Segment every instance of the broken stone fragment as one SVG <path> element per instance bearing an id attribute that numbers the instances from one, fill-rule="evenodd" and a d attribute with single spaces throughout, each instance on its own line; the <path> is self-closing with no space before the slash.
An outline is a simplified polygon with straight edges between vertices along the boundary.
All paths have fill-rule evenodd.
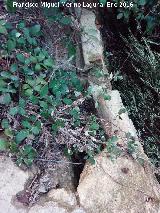
<path id="1" fill-rule="evenodd" d="M 90 67 L 95 63 L 95 64 L 98 63 L 102 64 L 103 58 L 103 47 L 100 32 L 97 28 L 95 22 L 95 14 L 91 11 L 85 10 L 87 9 L 82 9 L 82 12 L 80 20 L 82 31 L 81 39 L 82 43 L 82 48 L 83 54 L 85 66 L 86 69 Z"/>
<path id="2" fill-rule="evenodd" d="M 65 204 L 69 206 L 76 206 L 77 204 L 76 198 L 74 193 L 70 191 L 65 190 L 67 189 L 61 188 L 63 189 L 55 189 L 51 190 L 48 194 L 48 198 L 59 203 L 61 203 Z"/>

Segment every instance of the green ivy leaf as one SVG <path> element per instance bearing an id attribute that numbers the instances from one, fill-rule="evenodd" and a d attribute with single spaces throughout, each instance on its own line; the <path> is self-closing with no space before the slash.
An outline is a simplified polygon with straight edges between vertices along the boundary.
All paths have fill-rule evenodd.
<path id="1" fill-rule="evenodd" d="M 40 91 L 42 87 L 42 86 L 43 85 L 39 84 L 35 86 L 34 89 L 35 91 L 40 92 Z"/>
<path id="2" fill-rule="evenodd" d="M 0 138 L 0 151 L 5 151 L 7 148 L 7 142 L 3 139 Z"/>
<path id="3" fill-rule="evenodd" d="M 52 124 L 52 129 L 54 133 L 58 133 L 57 132 L 59 128 L 63 128 L 64 126 L 64 121 L 62 120 L 57 120 L 53 123 L 55 124 Z"/>
<path id="4" fill-rule="evenodd" d="M 33 90 L 31 89 L 26 89 L 25 92 L 26 97 L 27 96 L 31 96 L 33 94 Z"/>
<path id="5" fill-rule="evenodd" d="M 91 124 L 89 128 L 91 131 L 94 130 L 98 130 L 100 126 L 99 125 L 99 124 L 95 122 Z"/>
<path id="6" fill-rule="evenodd" d="M 7 48 L 9 52 L 15 49 L 16 45 L 16 41 L 15 40 L 11 40 L 11 39 L 7 41 Z"/>
<path id="7" fill-rule="evenodd" d="M 15 13 L 17 8 L 15 7 L 13 7 L 13 0 L 7 0 L 5 1 L 7 8 L 7 10 L 11 13 Z"/>
<path id="8" fill-rule="evenodd" d="M 124 14 L 122 13 L 118 13 L 117 18 L 118 19 L 124 18 L 123 17 Z"/>
<path id="9" fill-rule="evenodd" d="M 98 1 L 104 5 L 106 4 L 107 0 L 100 0 Z"/>
<path id="10" fill-rule="evenodd" d="M 28 43 L 31 45 L 36 46 L 37 44 L 37 40 L 34 38 L 28 37 L 30 38 L 27 38 Z"/>
<path id="11" fill-rule="evenodd" d="M 25 21 L 21 21 L 17 26 L 18 29 L 24 29 L 26 25 Z"/>
<path id="12" fill-rule="evenodd" d="M 22 67 L 24 68 L 22 68 L 24 73 L 27 75 L 33 75 L 34 74 L 33 70 L 25 66 Z"/>
<path id="13" fill-rule="evenodd" d="M 111 101 L 109 100 L 111 100 L 111 96 L 107 94 L 103 94 L 105 95 L 103 96 L 105 100 Z"/>
<path id="14" fill-rule="evenodd" d="M 37 58 L 33 56 L 32 56 L 28 59 L 30 59 L 30 62 L 35 63 L 37 63 Z"/>
<path id="15" fill-rule="evenodd" d="M 10 149 L 11 154 L 12 153 L 16 153 L 14 154 L 18 153 L 19 149 L 18 151 L 18 146 L 15 142 L 11 142 L 9 147 Z"/>
<path id="16" fill-rule="evenodd" d="M 22 123 L 23 127 L 26 128 L 31 129 L 32 126 L 31 125 L 29 121 L 25 120 L 23 120 Z"/>
<path id="17" fill-rule="evenodd" d="M 129 154 L 131 154 L 135 153 L 138 145 L 136 144 L 134 140 L 131 140 L 127 142 L 127 146 Z"/>
<path id="18" fill-rule="evenodd" d="M 121 108 L 118 113 L 120 115 L 126 112 L 126 109 L 125 108 Z"/>
<path id="19" fill-rule="evenodd" d="M 65 98 L 64 97 L 63 102 L 67 105 L 71 105 L 73 102 L 71 99 Z"/>
<path id="20" fill-rule="evenodd" d="M 93 156 L 89 156 L 87 160 L 93 165 L 95 164 L 95 160 Z"/>
<path id="21" fill-rule="evenodd" d="M 118 137 L 113 135 L 109 140 L 112 142 L 110 143 L 114 143 L 117 142 L 118 138 Z"/>
<path id="22" fill-rule="evenodd" d="M 49 108 L 48 107 L 48 103 L 47 105 L 46 101 L 39 101 L 40 106 L 45 109 Z"/>
<path id="23" fill-rule="evenodd" d="M 35 149 L 30 145 L 25 145 L 23 149 L 22 156 L 22 158 L 24 162 L 27 166 L 31 166 L 34 160 L 37 156 L 37 153 Z"/>
<path id="24" fill-rule="evenodd" d="M 23 107 L 19 107 L 19 111 L 18 112 L 19 114 L 24 116 L 26 113 L 25 109 Z"/>
<path id="25" fill-rule="evenodd" d="M 0 104 L 4 104 L 9 105 L 11 101 L 11 97 L 9 93 L 5 93 L 7 94 L 3 94 L 0 98 Z"/>
<path id="26" fill-rule="evenodd" d="M 50 58 L 43 61 L 43 62 L 45 66 L 49 67 L 53 67 L 54 63 L 53 59 Z"/>
<path id="27" fill-rule="evenodd" d="M 71 109 L 70 114 L 71 115 L 75 118 L 77 118 L 78 120 L 80 111 L 79 107 L 74 107 L 76 108 Z"/>
<path id="28" fill-rule="evenodd" d="M 9 123 L 8 119 L 3 119 L 1 123 L 2 128 L 5 129 L 9 128 Z"/>
<path id="29" fill-rule="evenodd" d="M 6 27 L 1 24 L 0 25 L 0 34 L 5 34 L 6 36 L 7 32 Z"/>
<path id="30" fill-rule="evenodd" d="M 32 132 L 34 135 L 38 135 L 39 134 L 41 129 L 39 127 L 35 126 L 33 127 L 32 128 Z"/>
<path id="31" fill-rule="evenodd" d="M 48 85 L 46 85 L 42 87 L 40 91 L 40 96 L 43 97 L 47 95 L 48 93 Z"/>
<path id="32" fill-rule="evenodd" d="M 5 129 L 4 134 L 9 137 L 12 138 L 13 138 L 13 134 L 12 130 L 8 128 L 9 129 Z"/>
<path id="33" fill-rule="evenodd" d="M 139 0 L 138 3 L 138 5 L 143 6 L 146 4 L 146 0 Z"/>
<path id="34" fill-rule="evenodd" d="M 13 116 L 17 114 L 19 110 L 19 107 L 12 107 L 11 109 L 10 107 L 9 114 Z"/>
<path id="35" fill-rule="evenodd" d="M 68 25 L 71 24 L 71 17 L 68 17 L 64 16 L 60 19 L 60 23 L 64 25 Z"/>
<path id="36" fill-rule="evenodd" d="M 21 45 L 25 45 L 26 44 L 26 40 L 22 37 L 21 37 L 17 39 L 17 43 Z"/>
<path id="37" fill-rule="evenodd" d="M 23 130 L 19 131 L 16 135 L 15 139 L 17 144 L 21 143 L 26 137 L 27 139 L 28 134 L 29 136 L 29 131 L 27 130 Z"/>
<path id="38" fill-rule="evenodd" d="M 13 38 L 16 37 L 16 35 L 18 31 L 15 29 L 14 29 L 9 33 L 11 35 L 9 36 Z"/>
<path id="39" fill-rule="evenodd" d="M 25 58 L 23 54 L 19 53 L 20 54 L 16 54 L 18 55 L 16 56 L 18 60 L 19 61 L 23 63 L 25 62 Z"/>
<path id="40" fill-rule="evenodd" d="M 2 71 L 1 74 L 1 76 L 6 78 L 10 78 L 11 74 L 11 73 L 6 71 Z"/>
<path id="41" fill-rule="evenodd" d="M 30 28 L 30 32 L 32 35 L 36 35 L 40 32 L 41 28 L 40 25 L 35 25 Z"/>
<path id="42" fill-rule="evenodd" d="M 11 73 L 12 72 L 16 72 L 18 69 L 18 65 L 16 64 L 12 64 L 10 68 Z"/>
<path id="43" fill-rule="evenodd" d="M 21 98 L 19 100 L 19 106 L 21 107 L 25 107 L 26 102 L 25 99 Z"/>
<path id="44" fill-rule="evenodd" d="M 40 47 L 36 47 L 34 50 L 35 55 L 36 54 L 40 53 L 41 50 Z"/>
<path id="45" fill-rule="evenodd" d="M 41 71 L 42 69 L 40 64 L 36 64 L 35 67 L 35 71 Z"/>
<path id="46" fill-rule="evenodd" d="M 41 52 L 40 53 L 37 57 L 38 61 L 40 62 L 44 60 L 45 59 L 45 55 Z"/>
<path id="47" fill-rule="evenodd" d="M 76 55 L 76 49 L 73 43 L 70 42 L 67 47 L 68 51 L 68 56 L 69 58 Z"/>
<path id="48" fill-rule="evenodd" d="M 37 96 L 31 95 L 29 98 L 29 99 L 32 103 L 33 104 L 38 104 L 38 100 L 39 100 Z"/>
<path id="49" fill-rule="evenodd" d="M 31 150 L 34 150 L 32 146 L 30 145 L 24 145 L 23 150 L 23 154 L 26 155 L 27 155 L 31 152 L 33 151 Z"/>
<path id="50" fill-rule="evenodd" d="M 29 29 L 27 28 L 23 28 L 24 37 L 27 38 L 31 37 L 30 36 Z"/>
<path id="51" fill-rule="evenodd" d="M 5 22 L 1 25 L 5 24 L 6 29 L 10 29 L 9 30 L 13 29 L 13 27 L 11 23 L 9 22 L 5 23 Z M 1 24 L 1 20 L 0 22 Z"/>

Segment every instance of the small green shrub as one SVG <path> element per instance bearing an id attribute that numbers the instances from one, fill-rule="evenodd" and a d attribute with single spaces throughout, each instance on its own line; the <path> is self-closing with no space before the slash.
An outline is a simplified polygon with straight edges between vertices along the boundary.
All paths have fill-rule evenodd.
<path id="1" fill-rule="evenodd" d="M 146 39 L 143 37 L 139 42 L 131 33 L 129 37 L 130 38 L 124 40 L 129 50 L 128 53 L 128 57 L 132 58 L 131 59 L 132 66 L 134 67 L 136 72 L 143 82 L 144 84 L 157 92 L 159 92 L 160 86 L 160 71 L 159 73 L 160 65 L 160 54 L 155 51 L 154 52 L 151 48 L 152 41 Z"/>
<path id="2" fill-rule="evenodd" d="M 1 20 L 0 33 L 1 62 L 0 71 L 0 103 L 3 108 L 3 117 L 1 121 L 1 126 L 9 141 L 0 141 L 0 150 L 2 151 L 8 147 L 10 151 L 17 159 L 18 164 L 24 163 L 28 166 L 31 166 L 34 160 L 39 157 L 39 150 L 35 147 L 44 146 L 44 134 L 50 135 L 50 141 L 63 140 L 68 154 L 70 155 L 76 152 L 85 152 L 85 158 L 93 162 L 95 154 L 102 150 L 103 143 L 106 143 L 104 133 L 96 117 L 91 114 L 84 116 L 80 106 L 85 99 L 86 92 L 75 71 L 61 69 L 55 66 L 55 62 L 49 55 L 47 51 L 42 47 L 41 42 L 43 36 L 40 24 L 28 25 L 25 21 L 21 21 L 15 25 Z M 82 98 L 79 105 L 77 101 Z M 69 52 L 73 54 L 74 51 Z"/>
<path id="3" fill-rule="evenodd" d="M 114 87 L 120 91 L 122 99 L 133 122 L 143 142 L 143 146 L 146 153 L 155 166 L 159 167 L 160 151 L 158 143 L 160 138 L 159 135 L 160 130 L 159 126 L 160 110 L 159 94 L 160 88 L 160 71 L 159 73 L 160 65 L 160 54 L 153 50 L 151 46 L 157 44 L 143 37 L 139 42 L 131 33 L 128 38 L 129 39 L 123 38 L 125 42 L 126 46 L 126 52 L 128 55 L 127 68 L 124 64 L 123 80 L 119 82 L 114 82 Z M 114 59 L 114 70 L 122 65 Z M 115 65 L 117 62 L 117 68 Z M 128 66 L 130 68 L 128 71 Z M 119 55 L 117 58 L 119 59 Z"/>
<path id="4" fill-rule="evenodd" d="M 36 155 L 36 150 L 32 147 L 33 141 L 38 141 L 38 137 L 41 133 L 43 126 L 48 119 L 52 119 L 52 127 L 54 130 L 54 125 L 57 125 L 52 115 L 56 109 L 62 105 L 71 105 L 73 101 L 75 101 L 77 97 L 75 96 L 74 91 L 83 92 L 83 87 L 74 71 L 67 71 L 54 69 L 54 60 L 49 55 L 47 51 L 41 48 L 40 41 L 42 34 L 40 25 L 38 24 L 28 27 L 24 21 L 19 22 L 15 27 L 11 23 L 7 23 L 4 21 L 0 21 L 0 34 L 1 40 L 0 44 L 1 50 L 1 61 L 2 61 L 0 69 L 0 104 L 5 106 L 5 115 L 1 121 L 1 125 L 4 130 L 4 133 L 12 140 L 9 144 L 11 151 L 17 152 L 18 160 L 19 164 L 23 160 L 27 165 L 31 164 Z M 1 142 L 1 146 L 4 146 Z"/>

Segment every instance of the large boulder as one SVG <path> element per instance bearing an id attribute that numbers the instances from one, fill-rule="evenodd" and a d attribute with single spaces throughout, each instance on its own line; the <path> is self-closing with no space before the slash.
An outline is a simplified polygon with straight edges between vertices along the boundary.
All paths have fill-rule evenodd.
<path id="1" fill-rule="evenodd" d="M 142 166 L 132 158 L 128 156 L 122 156 L 116 159 L 114 162 L 110 160 L 105 152 L 104 152 L 95 158 L 97 164 L 93 165 L 87 164 L 83 172 L 82 172 L 78 189 L 80 204 L 88 213 L 139 213 L 156 213 L 160 212 L 160 189 L 158 183 L 157 183 L 149 166 Z"/>
<path id="2" fill-rule="evenodd" d="M 3 156 L 1 156 L 0 159 L 0 213 L 25 213 L 26 211 L 26 209 L 18 203 L 16 201 L 15 197 L 18 192 L 23 190 L 24 188 L 24 186 L 29 177 L 29 173 L 23 171 L 14 164 L 11 159 Z"/>
<path id="3" fill-rule="evenodd" d="M 126 213 L 130 212 L 135 213 L 139 212 L 144 213 L 155 213 L 160 212 L 160 187 L 154 175 L 147 157 L 144 153 L 142 146 L 137 136 L 136 130 L 132 122 L 129 118 L 127 112 L 120 114 L 119 111 L 124 108 L 119 92 L 115 90 L 108 92 L 112 100 L 106 101 L 100 96 L 101 92 L 98 90 L 99 86 L 95 86 L 96 92 L 94 93 L 94 97 L 99 103 L 98 112 L 100 117 L 103 122 L 104 128 L 108 136 L 116 135 L 118 137 L 118 141 L 112 143 L 118 143 L 122 149 L 121 155 L 113 161 L 111 159 L 112 153 L 109 153 L 105 150 L 95 158 L 95 165 L 86 164 L 86 165 L 81 175 L 78 191 L 80 201 L 80 205 L 89 213 L 117 213 L 121 212 Z M 136 147 L 135 153 L 131 154 L 127 151 L 127 146 L 128 142 L 126 133 L 129 133 L 134 140 Z"/>
<path id="4" fill-rule="evenodd" d="M 113 142 L 119 149 L 120 146 L 122 153 L 118 158 L 113 161 L 110 158 L 112 154 L 104 151 L 95 158 L 95 165 L 86 164 L 84 169 L 81 175 L 79 185 L 77 190 L 78 192 L 80 205 L 85 209 L 87 213 L 155 213 L 160 212 L 160 189 L 152 170 L 147 157 L 144 153 L 143 148 L 137 135 L 135 127 L 125 111 L 119 92 L 115 90 L 112 90 L 109 78 L 105 78 L 98 80 L 91 75 L 89 82 L 91 86 L 93 98 L 98 105 L 97 110 L 106 134 L 111 138 L 113 136 L 117 136 L 118 140 Z M 97 68 L 97 62 L 101 60 L 101 63 L 98 68 L 106 72 L 103 62 L 103 48 L 100 33 L 96 27 L 95 22 L 95 15 L 90 11 L 82 10 L 80 21 L 83 28 L 83 33 L 81 37 L 82 43 L 82 51 L 84 59 L 85 67 L 89 67 L 89 65 L 96 66 Z M 131 140 L 136 148 L 134 153 L 129 152 L 128 140 Z M 107 89 L 108 101 L 103 99 L 104 88 Z"/>

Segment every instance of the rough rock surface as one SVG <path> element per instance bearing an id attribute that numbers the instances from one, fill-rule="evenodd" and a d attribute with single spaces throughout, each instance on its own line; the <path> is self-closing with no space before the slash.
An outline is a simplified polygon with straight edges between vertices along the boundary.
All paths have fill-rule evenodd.
<path id="1" fill-rule="evenodd" d="M 69 206 L 76 206 L 77 204 L 76 198 L 74 193 L 70 191 L 65 190 L 67 189 L 61 188 L 63 189 L 55 189 L 51 190 L 48 194 L 48 198 L 54 201 L 57 201 L 58 203 L 62 203 Z"/>
<path id="2" fill-rule="evenodd" d="M 92 64 L 92 62 L 98 62 L 103 60 L 103 47 L 100 33 L 95 24 L 95 14 L 91 11 L 89 11 L 85 9 L 82 10 L 81 18 L 80 20 L 83 31 L 81 36 L 83 53 L 84 61 L 86 68 L 91 66 Z"/>
<path id="3" fill-rule="evenodd" d="M 126 133 L 130 133 L 131 137 L 134 138 L 135 143 L 138 145 L 137 150 L 139 157 L 143 158 L 145 163 L 142 165 L 135 159 L 137 156 L 130 156 L 125 152 L 113 162 L 109 159 L 108 154 L 104 151 L 95 158 L 96 164 L 94 165 L 86 164 L 86 165 L 81 175 L 80 182 L 78 188 L 78 192 L 80 204 L 86 211 L 88 213 L 155 213 L 160 212 L 160 188 L 149 165 L 148 160 L 145 154 L 137 136 L 136 130 L 132 122 L 129 118 L 127 113 L 119 113 L 124 107 L 119 92 L 115 90 L 111 90 L 107 85 L 107 78 L 105 86 L 92 78 L 90 83 L 94 92 L 92 93 L 95 101 L 99 103 L 98 108 L 98 112 L 100 117 L 103 122 L 104 128 L 108 136 L 116 135 L 119 138 L 118 143 L 125 150 L 127 143 Z M 82 49 L 84 60 L 86 66 L 92 62 L 92 65 L 97 65 L 98 57 L 103 59 L 103 50 L 100 34 L 95 25 L 95 15 L 90 11 L 82 10 L 81 23 L 83 28 L 82 43 Z M 107 94 L 111 96 L 111 101 L 105 101 L 101 94 L 104 86 L 108 89 Z M 104 67 L 102 59 L 99 68 Z"/>
<path id="4" fill-rule="evenodd" d="M 22 203 L 19 203 L 16 198 L 16 194 L 24 190 L 25 184 L 27 183 L 28 179 L 30 176 L 29 172 L 26 172 L 22 170 L 15 165 L 10 158 L 2 156 L 0 158 L 0 209 L 0 213 L 36 213 L 34 212 L 41 213 L 86 213 L 83 209 L 78 207 L 76 198 L 73 192 L 69 191 L 65 189 L 54 189 L 49 192 L 45 197 L 44 201 L 34 205 L 33 207 L 28 208 L 27 206 L 23 206 Z"/>
<path id="5" fill-rule="evenodd" d="M 143 168 L 139 163 L 135 161 L 130 157 L 124 156 L 118 158 L 114 163 L 107 157 L 105 152 L 99 156 L 96 157 L 96 165 L 86 165 L 80 179 L 80 183 L 78 187 L 78 192 L 81 206 L 89 213 L 139 213 L 156 213 L 160 212 L 160 189 L 158 185 L 149 168 Z"/>
<path id="6" fill-rule="evenodd" d="M 83 209 L 78 207 L 72 210 L 66 207 L 57 206 L 59 205 L 55 202 L 51 201 L 50 202 L 46 202 L 42 205 L 38 205 L 38 204 L 31 208 L 28 213 L 86 213 Z"/>
<path id="7" fill-rule="evenodd" d="M 88 213 L 83 209 L 84 208 L 78 207 L 74 209 L 71 213 Z"/>
<path id="8" fill-rule="evenodd" d="M 98 111 L 99 115 L 103 120 L 103 126 L 106 133 L 110 138 L 114 135 L 118 136 L 118 140 L 119 141 L 115 142 L 125 149 L 129 140 L 130 139 L 134 141 L 135 147 L 136 152 L 132 154 L 134 158 L 141 158 L 147 161 L 148 161 L 148 159 L 144 152 L 143 148 L 139 139 L 137 135 L 137 133 L 132 121 L 129 117 L 127 111 L 125 109 L 121 99 L 119 91 L 115 90 L 108 90 L 108 95 L 109 95 L 111 99 L 106 101 L 100 94 L 101 94 L 101 90 L 100 90 L 98 85 L 93 85 L 95 93 L 93 95 L 95 100 L 98 100 L 99 104 Z M 125 110 L 123 113 L 120 113 L 121 110 Z M 129 134 L 131 136 L 126 136 Z"/>
<path id="9" fill-rule="evenodd" d="M 28 172 L 25 172 L 18 168 L 9 158 L 1 156 L 0 159 L 0 213 L 21 213 L 21 212 L 25 213 L 26 211 L 23 207 L 18 204 L 19 203 L 14 202 L 15 198 L 14 200 L 15 194 L 24 189 L 24 186 L 29 177 L 29 176 Z"/>
<path id="10" fill-rule="evenodd" d="M 111 99 L 111 100 L 102 102 L 102 98 L 100 101 L 101 107 L 99 110 L 101 115 L 106 121 L 110 122 L 108 126 L 110 126 L 110 128 L 108 134 L 112 134 L 112 135 L 116 132 L 122 136 L 120 137 L 125 137 L 125 133 L 130 132 L 132 136 L 137 137 L 137 133 L 135 128 L 131 120 L 129 119 L 128 114 L 129 113 L 125 112 L 119 115 L 119 111 L 122 109 L 124 109 L 124 106 L 121 99 L 120 94 L 117 90 L 111 90 L 113 91 L 108 91 L 108 95 L 110 95 Z"/>
<path id="11" fill-rule="evenodd" d="M 117 213 L 121 212 L 126 213 L 130 212 L 135 213 L 139 212 L 144 213 L 155 213 L 160 212 L 160 188 L 153 174 L 146 155 L 144 154 L 142 146 L 139 141 L 136 132 L 136 130 L 132 122 L 129 118 L 127 112 L 123 113 L 119 116 L 120 109 L 124 108 L 119 92 L 115 90 L 107 92 L 111 97 L 111 101 L 105 101 L 100 95 L 100 90 L 97 89 L 98 85 L 95 85 L 97 93 L 94 93 L 94 98 L 99 101 L 99 105 L 98 109 L 100 117 L 103 118 L 104 128 L 107 134 L 111 136 L 115 135 L 119 138 L 118 143 L 125 147 L 127 142 L 126 137 L 126 133 L 130 132 L 135 139 L 135 142 L 138 146 L 136 152 L 131 156 L 125 152 L 118 158 L 112 162 L 105 151 L 95 158 L 97 164 L 93 165 L 87 164 L 81 175 L 80 182 L 78 189 L 80 204 L 87 212 L 92 213 L 96 212 L 99 213 Z M 144 160 L 144 164 L 142 166 L 136 159 L 135 161 L 136 156 L 140 157 Z"/>
<path id="12" fill-rule="evenodd" d="M 32 207 L 30 209 L 28 213 L 36 213 L 34 212 L 41 213 L 79 213 L 86 213 L 83 209 L 78 206 L 77 203 L 76 197 L 74 193 L 63 188 L 61 189 L 54 189 L 49 192 L 45 198 L 45 201 L 41 200 L 39 203 Z"/>
<path id="13" fill-rule="evenodd" d="M 68 212 L 65 208 L 57 206 L 57 203 L 55 202 L 49 201 L 51 202 L 46 202 L 42 205 L 38 205 L 38 204 L 33 207 L 29 210 L 29 213 L 68 213 Z"/>

